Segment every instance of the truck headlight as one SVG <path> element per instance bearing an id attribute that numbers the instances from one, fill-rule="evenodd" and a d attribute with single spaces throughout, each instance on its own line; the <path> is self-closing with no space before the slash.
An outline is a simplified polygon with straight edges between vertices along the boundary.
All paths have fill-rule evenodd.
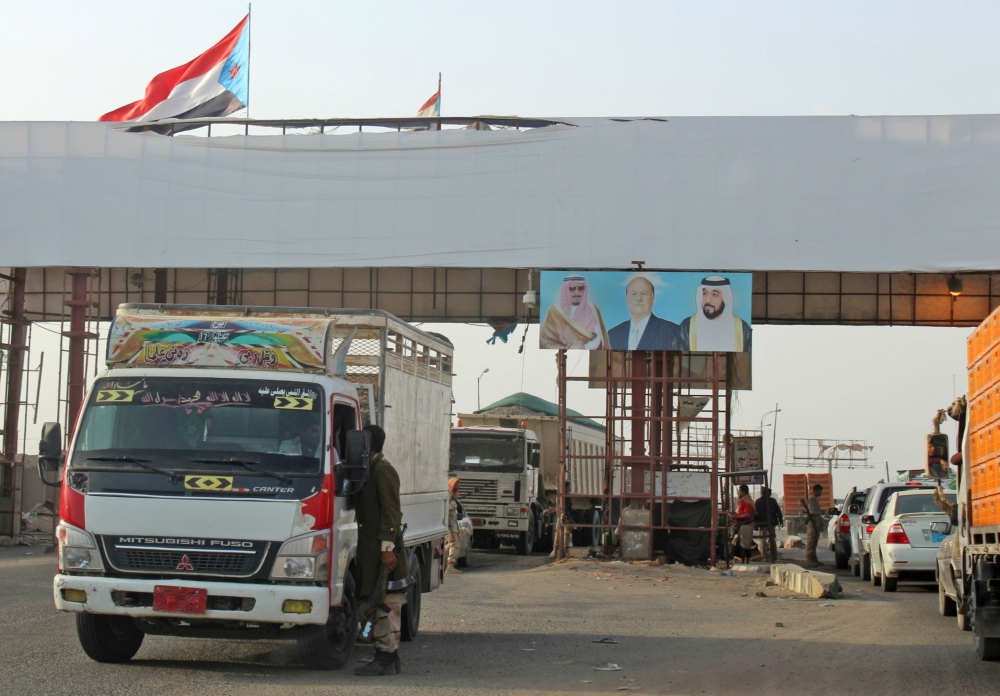
<path id="1" fill-rule="evenodd" d="M 513 507 L 506 507 L 506 516 L 509 517 L 515 517 L 515 518 L 519 516 L 519 508 L 515 506 Z"/>
<path id="2" fill-rule="evenodd" d="M 276 579 L 311 581 L 320 581 L 325 579 L 329 571 L 329 532 L 325 531 L 293 538 L 283 543 L 278 552 L 270 577 Z"/>
<path id="3" fill-rule="evenodd" d="M 93 536 L 88 532 L 62 522 L 56 528 L 56 537 L 58 544 L 58 567 L 63 570 L 95 571 L 104 571 L 104 566 Z"/>

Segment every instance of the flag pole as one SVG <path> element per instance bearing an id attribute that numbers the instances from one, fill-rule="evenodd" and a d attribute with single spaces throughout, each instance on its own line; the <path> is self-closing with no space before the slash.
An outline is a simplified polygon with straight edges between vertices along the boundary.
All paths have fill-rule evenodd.
<path id="1" fill-rule="evenodd" d="M 438 119 L 437 130 L 440 131 L 441 129 L 441 111 L 440 109 L 442 96 L 441 91 L 442 78 L 442 74 L 443 73 L 439 72 L 438 107 Z"/>
<path id="2" fill-rule="evenodd" d="M 246 118 L 249 119 L 250 117 L 249 97 L 250 93 L 250 56 L 252 35 L 251 31 L 252 7 L 252 3 L 248 3 L 247 28 L 247 67 L 247 93 Z"/>

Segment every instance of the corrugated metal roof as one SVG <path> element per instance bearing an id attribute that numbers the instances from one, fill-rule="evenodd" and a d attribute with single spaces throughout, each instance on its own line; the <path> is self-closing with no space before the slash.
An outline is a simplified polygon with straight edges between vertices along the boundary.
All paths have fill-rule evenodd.
<path id="1" fill-rule="evenodd" d="M 481 415 L 500 415 L 504 416 L 517 415 L 530 415 L 535 414 L 553 417 L 559 416 L 557 404 L 545 400 L 539 397 L 523 392 L 519 392 L 503 398 L 473 413 Z M 603 431 L 607 429 L 598 422 L 584 416 L 578 412 L 567 408 L 567 416 L 573 417 L 573 423 Z M 524 409 L 530 413 L 517 413 L 513 409 Z M 503 409 L 502 413 L 492 414 L 491 411 L 497 411 Z"/>

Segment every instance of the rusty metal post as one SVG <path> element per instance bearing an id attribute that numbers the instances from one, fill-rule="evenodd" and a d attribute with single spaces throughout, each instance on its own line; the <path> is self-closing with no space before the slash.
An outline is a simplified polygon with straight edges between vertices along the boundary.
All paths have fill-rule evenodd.
<path id="1" fill-rule="evenodd" d="M 566 555 L 566 529 L 563 521 L 565 514 L 565 485 L 566 473 L 567 439 L 566 396 L 567 389 L 566 370 L 566 349 L 560 349 L 557 353 L 558 385 L 559 450 L 559 460 L 557 484 L 557 494 L 555 538 L 556 542 L 556 560 L 563 560 Z"/>
<path id="2" fill-rule="evenodd" d="M 24 369 L 24 353 L 26 349 L 26 322 L 24 318 L 26 268 L 14 268 L 8 282 L 10 303 L 7 315 L 3 317 L 3 322 L 11 325 L 10 344 L 0 346 L 7 354 L 7 380 L 5 417 L 3 427 L 3 446 L 0 458 L 0 493 L 14 490 L 17 485 L 16 465 L 18 442 L 18 425 Z M 18 538 L 19 510 L 13 510 L 14 517 L 11 535 Z"/>
<path id="3" fill-rule="evenodd" d="M 645 414 L 647 382 L 645 372 L 645 351 L 636 350 L 629 353 L 631 360 L 631 454 L 632 458 L 630 482 L 631 492 L 645 494 L 645 472 L 649 466 L 636 462 L 635 457 L 642 457 L 646 455 L 646 421 Z"/>
<path id="4" fill-rule="evenodd" d="M 69 339 L 68 372 L 69 370 L 67 387 L 68 405 L 66 436 L 70 438 L 83 402 L 86 385 L 85 363 L 86 339 L 95 337 L 92 333 L 87 331 L 87 323 L 88 309 L 92 304 L 88 297 L 88 281 L 92 273 L 91 269 L 73 268 L 66 271 L 71 278 L 71 299 L 64 301 L 70 309 L 70 330 L 62 333 Z"/>
<path id="5" fill-rule="evenodd" d="M 154 302 L 158 304 L 163 304 L 167 303 L 167 269 L 163 268 L 154 269 L 154 277 L 155 281 L 154 288 Z"/>
<path id="6" fill-rule="evenodd" d="M 718 476 L 719 432 L 718 416 L 719 406 L 719 352 L 713 352 L 712 357 L 712 455 L 710 485 L 711 505 L 710 559 L 710 566 L 714 569 L 717 559 L 717 552 L 716 545 L 718 521 Z"/>
<path id="7" fill-rule="evenodd" d="M 216 292 L 215 305 L 228 305 L 229 303 L 228 283 L 229 275 L 228 269 L 221 269 L 222 268 L 216 270 Z"/>

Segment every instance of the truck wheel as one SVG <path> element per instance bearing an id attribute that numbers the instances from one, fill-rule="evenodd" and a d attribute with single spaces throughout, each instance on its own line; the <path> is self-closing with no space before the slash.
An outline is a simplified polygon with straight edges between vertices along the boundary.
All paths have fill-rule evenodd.
<path id="1" fill-rule="evenodd" d="M 419 554 L 414 553 L 410 560 L 409 569 L 410 577 L 413 582 L 406 590 L 406 600 L 401 612 L 401 639 L 405 641 L 411 641 L 415 639 L 419 630 L 422 594 L 421 581 L 421 563 Z"/>
<path id="2" fill-rule="evenodd" d="M 529 555 L 533 549 L 535 540 L 535 524 L 533 516 L 528 516 L 528 531 L 520 533 L 519 537 L 515 545 L 517 555 Z"/>
<path id="3" fill-rule="evenodd" d="M 882 581 L 882 587 L 884 592 L 896 592 L 898 582 L 898 578 L 890 577 L 887 575 L 883 574 Z"/>
<path id="4" fill-rule="evenodd" d="M 536 520 L 537 537 L 534 550 L 541 553 L 551 553 L 554 546 L 554 527 L 550 525 L 546 525 L 544 521 L 540 522 Z"/>
<path id="5" fill-rule="evenodd" d="M 307 668 L 317 670 L 332 670 L 341 668 L 349 658 L 359 632 L 359 604 L 355 594 L 355 582 L 352 574 L 348 572 L 345 577 L 345 582 L 341 607 L 332 609 L 327 624 L 303 626 L 297 636 L 297 642 L 303 663 Z"/>
<path id="6" fill-rule="evenodd" d="M 941 616 L 949 617 L 956 616 L 957 610 L 955 601 L 946 594 L 939 580 L 938 585 L 938 600 L 939 612 Z"/>
<path id="7" fill-rule="evenodd" d="M 861 562 L 861 577 L 862 581 L 869 581 L 872 579 L 871 562 L 870 554 L 863 554 Z"/>
<path id="8" fill-rule="evenodd" d="M 992 637 L 983 637 L 973 629 L 975 650 L 978 657 L 983 661 L 996 661 L 1000 660 L 1000 638 Z"/>
<path id="9" fill-rule="evenodd" d="M 117 663 L 129 661 L 138 651 L 145 636 L 131 617 L 81 613 L 76 615 L 76 626 L 79 640 L 84 651 L 93 660 L 104 663 Z"/>

